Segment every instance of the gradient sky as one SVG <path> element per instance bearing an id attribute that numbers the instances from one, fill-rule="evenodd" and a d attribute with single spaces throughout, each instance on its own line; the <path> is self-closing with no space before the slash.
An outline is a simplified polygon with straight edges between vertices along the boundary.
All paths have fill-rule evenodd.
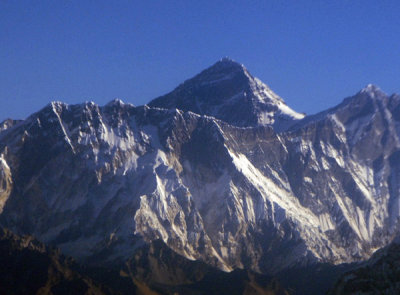
<path id="1" fill-rule="evenodd" d="M 295 110 L 311 114 L 336 105 L 345 97 L 355 93 L 369 83 L 377 84 L 386 93 L 400 92 L 400 1 L 287 1 L 279 0 L 271 1 L 133 1 L 44 1 L 0 0 L 0 121 L 8 117 L 24 118 L 53 100 L 60 100 L 69 103 L 78 103 L 91 100 L 102 105 L 116 97 L 139 106 L 169 91 L 226 55 L 244 64 L 251 73 L 266 83 Z"/>

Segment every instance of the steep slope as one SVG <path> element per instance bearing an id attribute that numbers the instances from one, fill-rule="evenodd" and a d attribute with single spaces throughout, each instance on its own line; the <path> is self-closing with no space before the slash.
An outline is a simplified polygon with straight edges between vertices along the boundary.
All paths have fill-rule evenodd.
<path id="1" fill-rule="evenodd" d="M 377 249 L 388 243 L 399 230 L 399 167 L 398 159 L 400 144 L 399 145 L 398 112 L 393 106 L 399 104 L 399 97 L 395 95 L 389 97 L 376 87 L 370 85 L 352 97 L 345 99 L 343 103 L 328 111 L 306 119 L 301 125 L 285 135 L 285 139 L 290 158 L 285 167 L 286 174 L 295 194 L 303 205 L 311 209 L 313 213 L 319 215 L 325 231 L 329 235 L 331 240 L 345 239 L 347 247 L 354 257 L 366 258 Z"/>
<path id="2" fill-rule="evenodd" d="M 298 113 L 289 108 L 281 98 L 277 95 L 266 85 L 256 78 L 251 75 L 244 66 L 227 58 L 223 58 L 215 64 L 194 77 L 186 81 L 171 92 L 150 102 L 149 106 L 159 107 L 171 109 L 177 108 L 186 111 L 191 111 L 198 114 L 211 116 L 236 126 L 244 126 L 273 125 L 275 130 L 280 131 L 286 129 L 298 120 L 303 118 L 304 114 Z"/>

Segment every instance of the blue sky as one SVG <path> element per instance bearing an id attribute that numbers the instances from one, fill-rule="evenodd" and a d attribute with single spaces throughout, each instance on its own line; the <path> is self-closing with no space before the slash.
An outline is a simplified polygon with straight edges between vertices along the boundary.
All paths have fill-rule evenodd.
<path id="1" fill-rule="evenodd" d="M 387 93 L 400 92 L 400 1 L 215 1 L 44 1 L 0 0 L 0 120 L 10 117 L 23 118 L 53 100 L 59 100 L 69 103 L 78 103 L 90 100 L 102 105 L 115 98 L 138 105 L 145 104 L 153 98 L 166 93 L 224 56 L 228 56 L 246 66 L 251 73 L 266 83 L 294 109 L 300 112 L 314 113 L 338 104 L 345 97 L 353 94 L 369 83 L 376 84 Z"/>

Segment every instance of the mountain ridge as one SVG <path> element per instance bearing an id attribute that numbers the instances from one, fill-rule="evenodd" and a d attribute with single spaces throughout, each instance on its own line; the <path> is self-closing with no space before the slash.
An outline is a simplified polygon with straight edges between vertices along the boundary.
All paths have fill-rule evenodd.
<path id="1" fill-rule="evenodd" d="M 287 131 L 278 129 L 276 123 L 239 126 L 206 114 L 200 114 L 171 107 L 135 106 L 115 100 L 101 107 L 91 102 L 75 105 L 53 102 L 23 121 L 10 124 L 0 134 L 0 223 L 18 233 L 33 234 L 41 241 L 60 247 L 65 253 L 89 264 L 111 265 L 125 261 L 141 245 L 159 239 L 176 252 L 191 260 L 199 260 L 226 271 L 243 268 L 266 274 L 273 274 L 295 266 L 323 262 L 336 264 L 365 260 L 376 250 L 388 244 L 399 230 L 399 170 L 400 99 L 397 95 L 388 96 L 371 86 L 324 113 L 293 122 Z M 242 77 L 243 67 L 232 64 Z"/>

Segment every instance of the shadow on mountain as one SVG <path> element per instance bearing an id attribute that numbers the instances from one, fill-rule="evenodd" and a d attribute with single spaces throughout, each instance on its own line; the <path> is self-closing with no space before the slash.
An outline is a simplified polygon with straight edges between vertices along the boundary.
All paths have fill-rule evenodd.
<path id="1" fill-rule="evenodd" d="M 168 294 L 175 295 L 179 294 L 196 295 L 200 294 L 281 295 L 325 294 L 344 273 L 354 269 L 356 265 L 341 265 L 317 264 L 305 267 L 292 268 L 277 274 L 273 277 L 246 270 L 235 270 L 231 272 L 224 272 L 199 261 L 191 261 L 176 253 L 159 240 L 154 241 L 136 250 L 133 256 L 123 265 L 112 268 L 88 267 L 79 265 L 71 258 L 64 257 L 58 249 L 49 247 L 29 236 L 18 236 L 6 229 L 0 229 L 0 283 L 2 294 L 136 294 L 147 295 Z M 362 268 L 356 271 L 357 276 L 365 274 L 366 270 Z M 341 286 L 345 280 L 342 278 L 336 286 L 344 290 Z"/>
<path id="2" fill-rule="evenodd" d="M 19 237 L 8 230 L 0 228 L 0 278 L 1 294 L 103 294 L 115 294 L 110 289 L 96 282 L 75 270 L 77 266 L 71 258 L 64 257 L 58 250 L 47 247 L 30 236 Z"/>

